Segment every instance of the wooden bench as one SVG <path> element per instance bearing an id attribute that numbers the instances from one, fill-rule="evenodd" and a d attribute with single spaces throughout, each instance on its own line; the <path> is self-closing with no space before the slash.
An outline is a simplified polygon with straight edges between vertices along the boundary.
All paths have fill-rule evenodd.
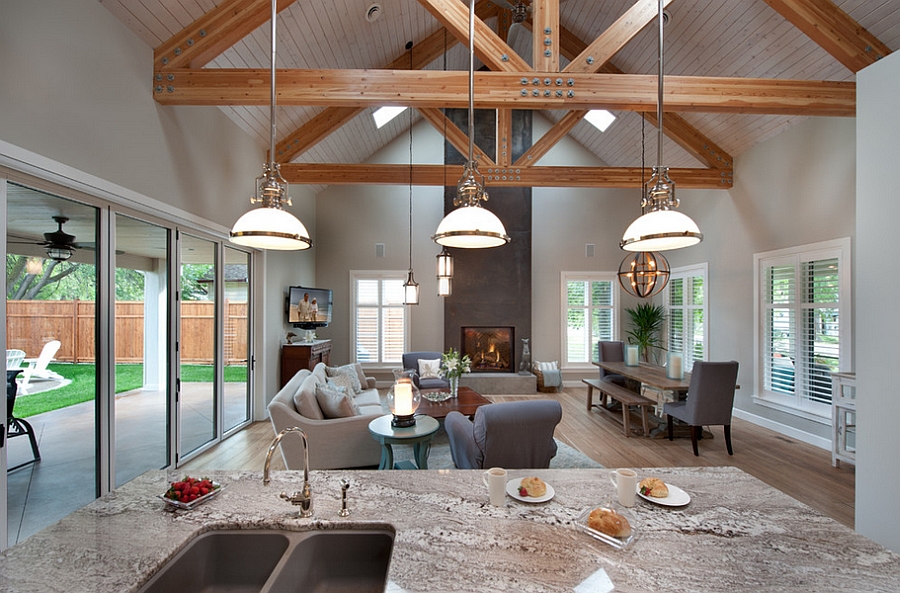
<path id="1" fill-rule="evenodd" d="M 600 406 L 606 410 L 607 397 L 620 403 L 622 408 L 622 418 L 625 436 L 630 437 L 630 406 L 636 406 L 640 408 L 644 436 L 650 435 L 648 412 L 648 408 L 655 406 L 657 402 L 619 385 L 597 379 L 581 379 L 588 386 L 587 399 L 587 411 L 591 410 L 593 406 L 593 390 L 597 389 L 600 393 Z"/>

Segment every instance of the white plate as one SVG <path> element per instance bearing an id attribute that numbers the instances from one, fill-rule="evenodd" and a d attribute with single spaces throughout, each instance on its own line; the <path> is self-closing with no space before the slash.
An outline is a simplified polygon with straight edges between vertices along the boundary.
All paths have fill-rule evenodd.
<path id="1" fill-rule="evenodd" d="M 637 494 L 643 499 L 653 503 L 665 506 L 672 506 L 674 507 L 687 505 L 691 499 L 688 493 L 676 486 L 666 483 L 668 490 L 668 496 L 663 498 L 652 497 L 641 493 L 639 483 L 637 487 Z"/>
<path id="2" fill-rule="evenodd" d="M 191 502 L 185 503 L 168 498 L 163 494 L 157 496 L 164 501 L 169 506 L 185 510 L 191 510 L 197 506 L 204 503 L 218 495 L 224 488 L 224 486 L 218 482 L 214 481 L 212 483 L 216 488 L 207 494 L 199 497 Z"/>
<path id="3" fill-rule="evenodd" d="M 546 484 L 546 491 L 544 495 L 539 497 L 521 496 L 518 491 L 521 484 L 522 478 L 516 478 L 508 481 L 506 489 L 507 494 L 513 498 L 520 501 L 530 503 L 541 503 L 551 500 L 556 493 L 550 484 Z"/>

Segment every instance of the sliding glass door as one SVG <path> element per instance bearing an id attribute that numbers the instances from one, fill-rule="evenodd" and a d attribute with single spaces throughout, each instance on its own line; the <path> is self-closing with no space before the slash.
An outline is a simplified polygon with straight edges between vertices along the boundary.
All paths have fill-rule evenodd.
<path id="1" fill-rule="evenodd" d="M 224 432 L 228 432 L 250 421 L 251 417 L 249 348 L 250 344 L 250 309 L 249 286 L 250 254 L 225 245 L 224 288 L 224 389 L 223 393 L 224 421 Z"/>

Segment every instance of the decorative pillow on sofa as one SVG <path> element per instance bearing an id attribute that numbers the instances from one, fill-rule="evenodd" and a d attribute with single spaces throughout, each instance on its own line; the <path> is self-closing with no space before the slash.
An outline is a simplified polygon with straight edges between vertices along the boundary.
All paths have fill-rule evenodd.
<path id="1" fill-rule="evenodd" d="M 418 362 L 419 367 L 418 372 L 420 379 L 441 379 L 441 359 L 428 360 L 424 359 L 419 359 Z"/>
<path id="2" fill-rule="evenodd" d="M 347 373 L 338 373 L 328 378 L 327 383 L 335 386 L 344 388 L 348 394 L 356 394 L 357 392 L 354 388 L 354 383 L 351 378 Z"/>
<path id="3" fill-rule="evenodd" d="M 360 415 L 360 409 L 346 388 L 336 386 L 332 383 L 316 384 L 316 399 L 326 419 L 340 418 Z"/>
<path id="4" fill-rule="evenodd" d="M 360 377 L 361 374 L 358 363 L 352 363 L 338 367 L 326 367 L 326 373 L 329 378 L 333 378 L 337 375 L 346 375 L 349 379 L 351 383 L 353 393 L 359 393 L 362 389 L 362 383 Z"/>
<path id="5" fill-rule="evenodd" d="M 303 416 L 310 419 L 320 420 L 325 419 L 317 399 L 316 390 L 317 381 L 315 376 L 310 374 L 302 382 L 293 397 L 294 404 L 297 411 Z"/>

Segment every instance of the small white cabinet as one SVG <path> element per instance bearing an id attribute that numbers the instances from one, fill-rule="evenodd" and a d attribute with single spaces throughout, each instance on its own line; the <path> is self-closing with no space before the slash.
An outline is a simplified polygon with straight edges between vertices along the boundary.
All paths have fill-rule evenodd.
<path id="1" fill-rule="evenodd" d="M 835 468 L 839 466 L 841 460 L 855 464 L 856 438 L 856 372 L 839 372 L 832 374 L 833 433 L 832 440 L 832 464 Z"/>

